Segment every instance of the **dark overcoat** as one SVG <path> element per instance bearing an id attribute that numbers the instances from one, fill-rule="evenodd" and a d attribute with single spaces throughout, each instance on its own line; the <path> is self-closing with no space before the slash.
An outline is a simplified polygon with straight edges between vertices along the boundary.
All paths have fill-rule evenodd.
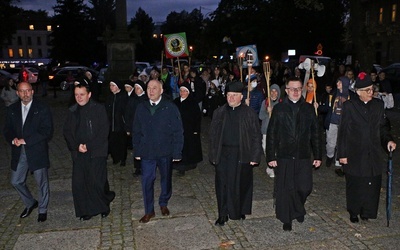
<path id="1" fill-rule="evenodd" d="M 174 159 L 182 159 L 183 137 L 183 130 L 181 118 L 179 111 L 175 104 L 163 96 L 152 115 L 150 101 L 140 102 L 136 110 L 134 120 L 133 122 L 132 139 L 134 151 L 134 157 L 139 157 L 142 159 L 150 160 L 157 159 L 161 157 L 171 157 Z"/>
<path id="2" fill-rule="evenodd" d="M 181 115 L 183 128 L 184 132 L 184 142 L 182 154 L 182 160 L 179 164 L 183 165 L 194 164 L 203 161 L 200 132 L 201 134 L 201 112 L 198 105 L 193 98 L 189 97 L 181 102 L 179 97 L 174 100 L 174 102 L 177 106 L 179 110 Z"/>
<path id="3" fill-rule="evenodd" d="M 318 120 L 313 106 L 305 101 L 303 97 L 299 100 L 300 104 L 299 110 L 296 116 L 293 115 L 290 107 L 288 98 L 285 98 L 283 102 L 279 103 L 274 107 L 267 131 L 266 148 L 266 154 L 267 162 L 273 161 L 279 159 L 309 159 L 313 156 L 315 160 L 321 160 L 321 144 Z"/>
<path id="4" fill-rule="evenodd" d="M 92 100 L 90 100 L 88 104 L 89 106 L 88 112 L 83 115 L 79 118 L 77 111 L 78 105 L 79 104 L 75 104 L 69 108 L 70 112 L 64 125 L 63 132 L 68 148 L 72 154 L 72 158 L 75 159 L 78 153 L 79 144 L 83 142 L 78 142 L 76 138 L 76 131 L 79 121 L 79 119 L 86 119 L 85 123 L 89 132 L 87 136 L 88 139 L 85 143 L 89 152 L 90 152 L 92 158 L 99 157 L 107 157 L 108 153 L 108 146 L 109 122 L 103 105 Z"/>
<path id="5" fill-rule="evenodd" d="M 339 128 L 337 145 L 338 151 L 338 158 L 347 158 L 348 163 L 343 168 L 344 172 L 353 176 L 366 177 L 381 175 L 386 165 L 385 159 L 387 159 L 384 153 L 384 149 L 390 140 L 391 142 L 393 139 L 389 132 L 390 128 L 388 121 L 385 114 L 383 101 L 374 98 L 365 104 L 358 98 L 347 100 L 343 105 L 342 116 Z"/>
<path id="6" fill-rule="evenodd" d="M 239 159 L 241 163 L 260 162 L 262 152 L 261 141 L 262 137 L 258 117 L 252 108 L 242 104 L 240 111 L 239 117 L 242 117 L 239 122 Z M 227 117 L 226 109 L 228 109 L 228 104 L 224 104 L 224 105 L 215 110 L 209 132 L 209 137 L 210 141 L 209 146 L 209 159 L 211 163 L 218 164 L 221 158 L 222 142 L 223 131 Z"/>
<path id="7" fill-rule="evenodd" d="M 17 102 L 9 106 L 7 110 L 4 131 L 5 140 L 11 145 L 11 169 L 15 171 L 17 168 L 21 152 L 21 148 L 11 144 L 14 138 L 23 138 L 26 143 L 25 148 L 29 169 L 31 172 L 43 168 L 48 168 L 50 165 L 48 149 L 48 143 L 53 134 L 53 126 L 52 115 L 49 107 L 35 99 L 34 98 L 25 121 L 24 125 L 22 125 L 22 117 L 21 102 Z"/>

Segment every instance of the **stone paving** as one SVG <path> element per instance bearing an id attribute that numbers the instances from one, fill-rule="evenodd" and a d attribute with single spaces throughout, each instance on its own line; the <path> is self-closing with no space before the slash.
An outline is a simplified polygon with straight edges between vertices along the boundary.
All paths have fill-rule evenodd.
<path id="1" fill-rule="evenodd" d="M 147 225 L 138 222 L 144 211 L 139 178 L 133 176 L 133 163 L 131 154 L 126 167 L 115 166 L 108 160 L 109 179 L 111 187 L 117 195 L 111 206 L 111 214 L 105 220 L 98 216 L 88 221 L 81 221 L 75 217 L 71 189 L 71 160 L 62 133 L 62 126 L 65 119 L 69 92 L 58 92 L 58 98 L 54 99 L 52 95 L 44 98 L 36 96 L 51 105 L 55 124 L 55 135 L 50 143 L 51 167 L 49 171 L 51 194 L 47 222 L 37 223 L 36 209 L 28 218 L 22 219 L 18 218 L 24 207 L 16 192 L 9 183 L 10 173 L 9 167 L 10 157 L 10 147 L 0 135 L 0 249 L 164 249 L 327 249 L 399 249 L 400 241 L 400 176 L 399 172 L 400 157 L 397 151 L 394 155 L 394 175 L 392 215 L 390 227 L 386 227 L 385 198 L 386 193 L 385 174 L 383 184 L 378 219 L 354 224 L 350 223 L 345 207 L 345 180 L 335 175 L 333 168 L 322 167 L 314 172 L 314 185 L 313 192 L 306 203 L 307 213 L 304 224 L 294 222 L 292 232 L 283 232 L 281 223 L 275 218 L 272 193 L 274 181 L 265 174 L 266 165 L 265 160 L 254 170 L 254 183 L 253 214 L 240 221 L 230 221 L 223 227 L 213 226 L 217 216 L 217 208 L 214 187 L 214 170 L 207 160 L 207 142 L 203 139 L 204 161 L 194 170 L 190 171 L 183 177 L 173 176 L 173 195 L 169 204 L 171 215 L 164 218 L 157 208 L 155 217 Z M 400 144 L 400 112 L 389 111 L 393 132 Z M 5 105 L 0 105 L 0 128 L 4 126 Z M 203 121 L 203 138 L 207 137 L 209 118 L 205 117 Z M 28 175 L 28 184 L 36 197 L 36 186 L 31 175 Z M 155 197 L 159 194 L 159 179 L 157 179 Z"/>

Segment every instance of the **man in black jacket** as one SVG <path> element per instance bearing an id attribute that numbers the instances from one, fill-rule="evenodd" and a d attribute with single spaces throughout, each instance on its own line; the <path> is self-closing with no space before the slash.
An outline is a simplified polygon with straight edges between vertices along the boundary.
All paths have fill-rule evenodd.
<path id="1" fill-rule="evenodd" d="M 319 167 L 321 163 L 321 147 L 318 120 L 313 106 L 305 101 L 301 94 L 302 88 L 302 83 L 300 79 L 296 78 L 289 78 L 286 84 L 286 90 L 287 96 L 283 102 L 278 104 L 274 107 L 267 131 L 266 148 L 266 155 L 268 166 L 275 168 L 276 181 L 274 193 L 276 200 L 276 216 L 283 224 L 284 231 L 292 231 L 292 220 L 296 219 L 300 223 L 304 221 L 305 210 L 304 205 L 308 196 L 312 190 L 312 166 Z M 313 153 L 314 160 L 310 160 Z M 317 102 L 313 105 L 317 108 Z"/>
<path id="2" fill-rule="evenodd" d="M 253 182 L 253 167 L 259 164 L 262 152 L 261 142 L 262 138 L 258 116 L 253 109 L 242 103 L 243 95 L 243 86 L 241 82 L 232 82 L 226 86 L 227 103 L 216 110 L 214 113 L 212 122 L 210 126 L 209 160 L 215 167 L 215 185 L 218 207 L 219 218 L 214 224 L 222 226 L 227 222 L 229 218 L 233 220 L 244 219 L 246 214 L 251 214 L 252 204 Z"/>
<path id="3" fill-rule="evenodd" d="M 382 176 L 386 163 L 385 161 L 384 150 L 395 150 L 396 145 L 390 133 L 390 127 L 384 111 L 384 105 L 382 101 L 373 97 L 373 83 L 370 77 L 366 73 L 361 72 L 356 80 L 355 87 L 356 93 L 358 97 L 345 102 L 343 106 L 341 122 L 339 126 L 337 146 L 338 144 L 338 157 L 340 162 L 343 166 L 346 180 L 346 190 L 347 210 L 350 215 L 350 221 L 356 224 L 359 220 L 358 215 L 363 220 L 376 219 L 379 204 Z"/>
<path id="4" fill-rule="evenodd" d="M 92 100 L 91 99 L 91 93 L 88 85 L 79 84 L 74 88 L 75 98 L 77 103 L 70 107 L 69 113 L 63 129 L 64 136 L 71 154 L 73 161 L 72 184 L 72 191 L 76 216 L 83 220 L 89 220 L 94 216 L 100 214 L 103 218 L 108 216 L 110 212 L 110 202 L 115 198 L 115 193 L 109 190 L 107 171 L 108 140 L 109 124 L 104 106 Z"/>

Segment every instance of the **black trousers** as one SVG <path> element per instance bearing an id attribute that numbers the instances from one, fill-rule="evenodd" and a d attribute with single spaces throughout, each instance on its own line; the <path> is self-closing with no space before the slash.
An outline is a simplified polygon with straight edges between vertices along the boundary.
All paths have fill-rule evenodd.
<path id="1" fill-rule="evenodd" d="M 376 219 L 379 204 L 381 184 L 382 180 L 382 175 L 375 176 L 371 177 L 365 177 L 353 176 L 346 173 L 346 197 L 347 209 L 351 216 L 356 216 L 360 215 L 365 218 Z"/>
<path id="2" fill-rule="evenodd" d="M 278 164 L 275 170 L 275 189 L 274 194 L 276 198 L 276 217 L 283 223 L 291 223 L 292 220 L 305 215 L 306 211 L 304 205 L 307 198 L 311 193 L 313 185 L 312 172 L 313 167 L 312 164 L 311 159 L 278 159 Z"/>
<path id="3" fill-rule="evenodd" d="M 114 132 L 110 132 L 109 139 L 109 149 L 108 149 L 114 162 L 125 161 L 126 161 L 127 155 L 127 137 L 126 132 L 122 131 L 112 131 Z"/>
<path id="4" fill-rule="evenodd" d="M 78 217 L 85 216 L 94 216 L 101 213 L 107 213 L 110 209 L 109 205 L 116 195 L 113 191 L 110 191 L 107 174 L 107 162 L 106 157 L 91 158 L 89 153 L 83 154 L 79 152 L 77 158 L 73 160 L 72 185 L 72 191 L 76 216 Z"/>
<path id="5" fill-rule="evenodd" d="M 219 216 L 224 216 L 229 215 L 229 218 L 235 220 L 240 219 L 242 215 L 251 214 L 253 189 L 253 168 L 249 163 L 245 164 L 239 162 L 239 147 L 223 147 L 222 150 L 220 163 L 216 167 L 215 184 Z"/>

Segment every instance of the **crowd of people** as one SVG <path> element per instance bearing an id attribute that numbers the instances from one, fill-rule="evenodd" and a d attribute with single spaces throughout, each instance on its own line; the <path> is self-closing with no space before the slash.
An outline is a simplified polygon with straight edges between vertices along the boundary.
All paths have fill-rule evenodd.
<path id="1" fill-rule="evenodd" d="M 335 164 L 335 173 L 346 180 L 347 209 L 351 223 L 376 218 L 384 163 L 384 151 L 395 150 L 396 144 L 390 134 L 390 124 L 385 115 L 385 110 L 394 107 L 391 87 L 383 72 L 372 70 L 368 73 L 342 65 L 328 69 L 325 76 L 303 82 L 305 72 L 296 67 L 292 69 L 276 62 L 269 72 L 263 72 L 257 67 L 250 67 L 244 71 L 237 65 L 228 63 L 220 66 L 202 66 L 198 69 L 191 67 L 187 64 L 175 65 L 171 73 L 165 64 L 159 70 L 156 66 L 149 72 L 133 73 L 126 81 L 112 80 L 108 82 L 109 91 L 104 105 L 100 104 L 98 89 L 91 82 L 92 74 L 83 72 L 84 77 L 74 81 L 68 115 L 63 132 L 73 161 L 72 188 L 76 216 L 83 220 L 88 220 L 97 215 L 107 217 L 115 194 L 109 187 L 107 173 L 107 156 L 111 157 L 113 165 L 127 166 L 128 150 L 133 150 L 134 176 L 141 176 L 142 190 L 145 214 L 138 222 L 147 223 L 155 216 L 154 199 L 154 184 L 158 168 L 160 176 L 161 190 L 158 201 L 162 216 L 169 216 L 168 202 L 172 194 L 172 177 L 175 169 L 177 176 L 184 178 L 186 172 L 195 169 L 203 159 L 201 136 L 201 119 L 210 119 L 208 146 L 208 159 L 215 168 L 215 188 L 219 215 L 214 225 L 224 226 L 229 220 L 242 220 L 252 213 L 253 168 L 259 165 L 263 153 L 268 166 L 266 172 L 274 181 L 275 216 L 283 223 L 283 230 L 291 232 L 293 219 L 301 223 L 305 220 L 306 211 L 304 206 L 313 186 L 312 169 L 320 167 L 324 161 L 327 168 Z M 47 219 L 48 189 L 48 143 L 52 135 L 52 119 L 48 106 L 33 97 L 32 85 L 24 81 L 15 86 L 12 82 L 2 90 L 1 96 L 8 106 L 4 134 L 12 149 L 12 175 L 11 182 L 20 195 L 26 207 L 20 217 L 26 218 L 39 205 L 38 221 L 43 222 Z M 25 185 L 28 170 L 32 171 L 39 187 L 39 202 L 34 199 Z"/>

